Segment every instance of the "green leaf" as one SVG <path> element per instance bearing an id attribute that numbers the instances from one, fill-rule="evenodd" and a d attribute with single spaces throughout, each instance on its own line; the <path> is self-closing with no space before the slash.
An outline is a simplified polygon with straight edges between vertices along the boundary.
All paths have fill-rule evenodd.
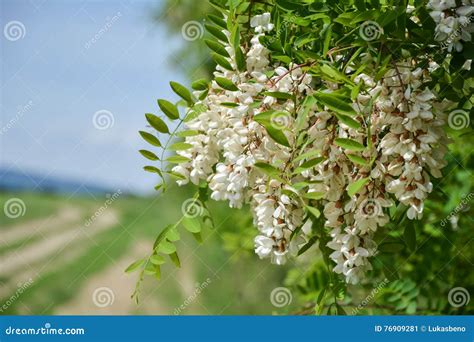
<path id="1" fill-rule="evenodd" d="M 274 175 L 278 175 L 280 174 L 280 170 L 269 164 L 262 162 L 258 162 L 253 165 L 268 175 L 272 176 Z"/>
<path id="2" fill-rule="evenodd" d="M 158 280 L 160 280 L 161 276 L 161 269 L 159 265 L 155 265 L 155 278 Z"/>
<path id="3" fill-rule="evenodd" d="M 176 226 L 173 224 L 169 224 L 162 230 L 155 240 L 154 244 L 153 245 L 153 249 L 156 249 L 157 247 L 165 237 L 168 232 Z"/>
<path id="4" fill-rule="evenodd" d="M 230 108 L 234 108 L 239 106 L 239 104 L 234 102 L 221 102 L 220 105 L 226 107 Z"/>
<path id="5" fill-rule="evenodd" d="M 150 113 L 146 113 L 145 116 L 149 124 L 155 129 L 159 132 L 164 133 L 169 133 L 169 130 L 167 126 L 164 121 L 155 115 Z"/>
<path id="6" fill-rule="evenodd" d="M 321 212 L 316 208 L 309 206 L 305 206 L 305 209 L 312 215 L 316 218 L 319 218 L 321 214 Z"/>
<path id="7" fill-rule="evenodd" d="M 349 158 L 348 159 L 355 163 L 365 166 L 369 165 L 368 161 L 364 158 L 360 156 L 352 154 L 347 154 L 345 155 Z"/>
<path id="8" fill-rule="evenodd" d="M 146 158 L 153 161 L 159 160 L 158 156 L 152 152 L 147 150 L 139 150 L 140 153 Z"/>
<path id="9" fill-rule="evenodd" d="M 152 134 L 149 133 L 144 131 L 139 131 L 140 136 L 141 135 L 143 139 L 152 145 L 159 147 L 161 147 L 161 144 L 158 138 Z"/>
<path id="10" fill-rule="evenodd" d="M 320 305 L 325 296 L 327 289 L 328 288 L 323 288 L 319 294 L 316 301 L 317 304 Z"/>
<path id="11" fill-rule="evenodd" d="M 214 53 L 210 55 L 212 56 L 212 57 L 217 64 L 228 70 L 232 71 L 234 70 L 232 66 L 228 60 L 224 57 L 218 54 Z"/>
<path id="12" fill-rule="evenodd" d="M 405 228 L 404 233 L 404 240 L 408 247 L 411 251 L 415 251 L 416 249 L 416 232 L 415 227 L 413 223 L 409 223 Z"/>
<path id="13" fill-rule="evenodd" d="M 168 255 L 173 253 L 176 252 L 176 248 L 174 244 L 166 240 L 162 240 L 158 247 L 158 252 L 160 252 Z"/>
<path id="14" fill-rule="evenodd" d="M 306 44 L 310 43 L 318 39 L 317 37 L 312 35 L 313 34 L 305 34 L 303 35 L 298 37 L 295 41 L 295 46 L 298 48 L 300 48 Z"/>
<path id="15" fill-rule="evenodd" d="M 273 97 L 279 99 L 286 99 L 284 100 L 293 99 L 294 97 L 294 95 L 289 93 L 284 92 L 272 91 L 268 91 L 263 93 L 264 95 Z"/>
<path id="16" fill-rule="evenodd" d="M 131 273 L 139 269 L 145 262 L 145 260 L 143 259 L 139 259 L 141 260 L 138 260 L 129 265 L 125 270 L 126 273 Z"/>
<path id="17" fill-rule="evenodd" d="M 327 52 L 328 52 L 332 35 L 332 24 L 328 26 L 325 31 L 325 35 L 323 47 L 323 55 L 326 56 Z"/>
<path id="18" fill-rule="evenodd" d="M 215 15 L 209 13 L 208 18 L 217 25 L 219 26 L 223 29 L 227 29 L 227 26 L 225 20 Z"/>
<path id="19" fill-rule="evenodd" d="M 406 313 L 410 315 L 412 315 L 416 313 L 417 305 L 416 301 L 413 301 L 409 303 L 406 309 Z"/>
<path id="20" fill-rule="evenodd" d="M 353 84 L 353 82 L 343 73 L 336 69 L 330 65 L 326 64 L 322 64 L 319 69 L 323 75 L 326 75 L 330 80 L 335 81 L 339 81 L 339 83 Z M 322 93 L 325 94 L 329 94 L 327 93 Z"/>
<path id="21" fill-rule="evenodd" d="M 166 100 L 162 99 L 157 100 L 159 107 L 163 112 L 169 119 L 174 120 L 179 118 L 179 112 L 176 106 L 172 103 Z"/>
<path id="22" fill-rule="evenodd" d="M 215 37 L 224 42 L 228 42 L 227 36 L 217 27 L 212 25 L 206 24 L 205 23 L 205 27 L 209 33 L 210 33 Z"/>
<path id="23" fill-rule="evenodd" d="M 354 116 L 357 114 L 350 104 L 350 101 L 335 94 L 318 92 L 319 93 L 314 94 L 317 100 L 326 106 L 330 109 L 338 113 L 345 115 Z"/>
<path id="24" fill-rule="evenodd" d="M 287 138 L 281 129 L 278 129 L 272 122 L 272 116 L 276 111 L 271 110 L 259 114 L 253 117 L 253 120 L 261 124 L 266 130 L 270 137 L 278 143 L 285 146 L 290 147 L 290 144 Z"/>
<path id="25" fill-rule="evenodd" d="M 193 236 L 198 243 L 202 243 L 203 241 L 202 237 L 201 232 L 197 232 L 199 233 L 193 233 Z"/>
<path id="26" fill-rule="evenodd" d="M 184 217 L 182 221 L 182 223 L 186 230 L 187 230 L 192 233 L 199 233 L 201 230 L 201 226 L 198 220 L 193 218 L 185 217 Z"/>
<path id="27" fill-rule="evenodd" d="M 150 257 L 150 262 L 155 265 L 160 265 L 165 263 L 165 259 L 160 255 L 155 254 Z"/>
<path id="28" fill-rule="evenodd" d="M 339 23 L 344 26 L 347 26 L 352 27 L 356 25 L 351 25 L 351 22 L 352 20 L 355 16 L 357 12 L 343 12 L 336 18 L 332 21 Z"/>
<path id="29" fill-rule="evenodd" d="M 211 40 L 205 39 L 205 43 L 211 50 L 224 57 L 231 57 L 225 49 L 224 46 L 217 42 L 213 40 Z"/>
<path id="30" fill-rule="evenodd" d="M 194 102 L 194 101 L 190 92 L 187 88 L 180 84 L 176 82 L 172 81 L 170 81 L 170 85 L 173 91 L 179 96 L 185 100 L 188 104 L 188 105 L 192 105 Z"/>
<path id="31" fill-rule="evenodd" d="M 180 150 L 184 150 L 194 147 L 191 144 L 182 142 L 172 144 L 169 148 L 171 150 L 177 151 Z"/>
<path id="32" fill-rule="evenodd" d="M 215 80 L 218 85 L 222 88 L 226 90 L 233 91 L 237 91 L 239 90 L 236 85 L 233 84 L 232 81 L 226 78 L 220 77 L 216 77 Z"/>
<path id="33" fill-rule="evenodd" d="M 283 9 L 291 11 L 296 10 L 300 10 L 303 5 L 296 2 L 284 0 L 276 0 L 276 2 L 277 6 L 282 8 Z"/>
<path id="34" fill-rule="evenodd" d="M 302 154 L 295 158 L 293 162 L 295 163 L 301 160 L 309 158 L 320 154 L 320 151 L 315 149 L 313 149 L 309 151 Z"/>
<path id="35" fill-rule="evenodd" d="M 148 275 L 154 275 L 156 270 L 156 266 L 151 263 L 147 263 L 144 269 L 144 273 Z"/>
<path id="36" fill-rule="evenodd" d="M 365 149 L 365 146 L 356 141 L 355 141 L 351 139 L 342 138 L 338 138 L 336 139 L 335 140 L 335 144 L 339 146 L 348 150 L 357 151 L 361 151 Z"/>
<path id="37" fill-rule="evenodd" d="M 355 195 L 369 180 L 368 176 L 364 178 L 362 178 L 348 185 L 347 190 L 349 196 L 351 197 Z"/>
<path id="38" fill-rule="evenodd" d="M 201 101 L 203 101 L 207 96 L 209 92 L 209 89 L 205 89 L 207 90 L 202 91 L 198 98 Z"/>
<path id="39" fill-rule="evenodd" d="M 237 68 L 239 71 L 245 71 L 246 67 L 246 60 L 244 55 L 240 47 L 236 47 L 238 48 L 235 51 L 235 56 L 236 60 Z"/>
<path id="40" fill-rule="evenodd" d="M 176 267 L 180 268 L 181 266 L 180 260 L 178 255 L 175 251 L 174 253 L 169 254 L 169 256 L 172 261 L 175 265 Z"/>
<path id="41" fill-rule="evenodd" d="M 174 227 L 168 231 L 166 235 L 166 239 L 172 242 L 176 242 L 176 241 L 180 240 L 180 235 L 176 227 Z"/>
<path id="42" fill-rule="evenodd" d="M 303 163 L 298 167 L 295 169 L 294 173 L 300 173 L 308 169 L 312 168 L 319 163 L 325 159 L 322 157 L 318 157 L 313 159 L 308 160 Z"/>
<path id="43" fill-rule="evenodd" d="M 283 131 L 274 127 L 270 125 L 269 125 L 265 127 L 267 131 L 267 132 L 273 140 L 282 145 L 288 147 L 290 147 L 290 144 L 287 138 L 283 132 Z"/>
<path id="44" fill-rule="evenodd" d="M 357 121 L 345 115 L 340 115 L 342 114 L 335 113 L 335 114 L 339 121 L 348 126 L 352 128 L 357 129 L 361 128 L 361 124 Z"/>
<path id="45" fill-rule="evenodd" d="M 352 101 L 356 101 L 355 100 L 359 94 L 362 86 L 363 84 L 363 82 L 361 82 L 356 85 L 356 86 L 351 89 L 351 94 L 350 96 Z"/>
<path id="46" fill-rule="evenodd" d="M 322 199 L 325 195 L 325 193 L 319 192 L 308 192 L 302 195 L 303 197 L 308 199 L 317 200 Z"/>
<path id="47" fill-rule="evenodd" d="M 166 171 L 167 175 L 168 174 L 174 178 L 179 180 L 183 180 L 187 178 L 183 175 L 179 173 L 172 171 Z"/>
<path id="48" fill-rule="evenodd" d="M 337 313 L 339 315 L 347 315 L 347 314 L 343 308 L 343 307 L 336 303 Z"/>
<path id="49" fill-rule="evenodd" d="M 316 102 L 316 99 L 312 96 L 306 96 L 306 97 L 303 103 L 299 112 L 296 120 L 295 127 L 296 132 L 300 132 L 304 125 L 307 119 L 309 113 L 312 108 Z"/>
<path id="50" fill-rule="evenodd" d="M 160 174 L 158 175 L 162 176 L 162 174 L 161 170 L 153 166 L 144 166 L 144 168 L 143 169 L 148 172 Z"/>
<path id="51" fill-rule="evenodd" d="M 238 22 L 233 28 L 231 33 L 230 42 L 235 50 L 240 47 L 240 30 Z"/>
<path id="52" fill-rule="evenodd" d="M 192 89 L 199 91 L 202 91 L 208 89 L 208 81 L 205 79 L 201 79 L 194 81 L 191 85 Z"/>
<path id="53" fill-rule="evenodd" d="M 186 137 L 199 135 L 201 133 L 197 130 L 183 130 L 185 131 L 181 131 L 177 133 L 176 132 L 176 136 L 181 137 Z"/>
<path id="54" fill-rule="evenodd" d="M 172 163 L 178 164 L 190 161 L 190 159 L 183 156 L 177 155 L 173 155 L 175 156 L 171 156 L 166 159 L 167 162 Z"/>
<path id="55" fill-rule="evenodd" d="M 316 236 L 312 236 L 306 244 L 299 250 L 297 254 L 298 256 L 302 254 L 307 251 L 310 247 L 312 247 L 317 240 L 318 240 L 318 236 L 314 235 Z"/>

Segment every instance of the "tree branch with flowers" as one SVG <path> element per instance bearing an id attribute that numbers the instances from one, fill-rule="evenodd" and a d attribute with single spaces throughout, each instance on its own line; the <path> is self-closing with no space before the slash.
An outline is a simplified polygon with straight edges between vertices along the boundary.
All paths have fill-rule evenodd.
<path id="1" fill-rule="evenodd" d="M 160 157 L 152 151 L 140 150 L 143 156 L 160 165 L 146 165 L 145 170 L 159 175 L 161 182 L 155 189 L 165 191 L 174 179 L 180 185 L 191 183 L 198 187 L 193 200 L 201 204 L 205 214 L 199 217 L 185 217 L 160 233 L 149 256 L 130 265 L 128 272 L 139 270 L 141 280 L 145 274 L 158 275 L 166 254 L 179 266 L 175 244 L 179 239 L 178 229 L 181 225 L 198 238 L 204 222 L 213 220 L 205 204 L 207 200 L 226 201 L 231 208 L 242 208 L 248 204 L 254 219 L 255 233 L 255 254 L 279 266 L 291 258 L 302 258 L 311 247 L 318 246 L 321 256 L 315 263 L 323 262 L 327 271 L 327 285 L 311 303 L 322 304 L 330 292 L 334 293 L 336 313 L 340 313 L 347 284 L 361 286 L 372 279 L 393 279 L 400 269 L 383 257 L 407 249 L 416 251 L 417 229 L 416 220 L 422 219 L 426 211 L 425 204 L 447 164 L 448 145 L 462 134 L 472 134 L 470 123 L 474 84 L 471 68 L 474 3 L 469 0 L 394 1 L 390 0 L 262 1 L 234 0 L 210 0 L 221 16 L 210 15 L 206 27 L 212 39 L 204 40 L 216 65 L 211 81 L 203 78 L 192 83 L 192 91 L 174 81 L 170 83 L 172 89 L 182 100 L 176 104 L 163 99 L 157 101 L 163 115 L 146 114 L 152 132 L 139 132 L 151 145 L 162 149 Z M 166 121 L 173 123 L 175 128 L 171 133 Z M 391 233 L 403 225 L 401 235 Z"/>

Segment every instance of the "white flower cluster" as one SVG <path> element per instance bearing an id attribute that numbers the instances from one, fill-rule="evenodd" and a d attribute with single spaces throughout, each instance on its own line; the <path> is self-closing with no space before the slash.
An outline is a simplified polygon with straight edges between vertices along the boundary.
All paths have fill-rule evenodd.
<path id="1" fill-rule="evenodd" d="M 177 152 L 189 160 L 174 167 L 173 171 L 185 176 L 178 184 L 207 182 L 212 191 L 211 198 L 215 200 L 228 200 L 230 206 L 239 208 L 245 203 L 250 203 L 254 217 L 254 222 L 260 233 L 255 239 L 256 253 L 262 258 L 270 257 L 273 263 L 282 264 L 306 242 L 311 234 L 312 222 L 305 213 L 304 205 L 322 204 L 325 221 L 331 240 L 328 245 L 334 252 L 329 256 L 336 264 L 333 271 L 344 275 L 348 283 L 357 283 L 371 267 L 369 258 L 375 254 L 377 246 L 373 240 L 374 232 L 390 220 L 385 208 L 393 206 L 395 199 L 409 207 L 407 214 L 409 219 L 421 218 L 423 210 L 423 202 L 432 188 L 429 176 L 439 177 L 445 151 L 446 137 L 443 130 L 442 104 L 436 102 L 434 94 L 424 85 L 429 79 L 429 72 L 414 68 L 411 61 L 393 67 L 378 84 L 365 74 L 358 75 L 354 82 L 361 84 L 362 90 L 352 105 L 355 111 L 361 114 L 354 118 L 362 127 L 353 128 L 339 121 L 333 111 L 315 103 L 310 107 L 304 123 L 300 125 L 307 135 L 305 144 L 296 144 L 298 106 L 313 92 L 310 76 L 297 64 L 286 67 L 270 65 L 269 52 L 260 42 L 260 38 L 273 29 L 268 13 L 252 18 L 251 25 L 256 30 L 246 55 L 247 71 L 237 72 L 234 49 L 227 42 L 222 42 L 230 56 L 227 61 L 233 66 L 232 72 L 218 65 L 214 76 L 232 81 L 236 88 L 228 91 L 213 80 L 208 94 L 200 104 L 207 108 L 187 124 L 189 129 L 198 133 L 184 139 L 192 148 Z M 271 109 L 272 126 L 284 133 L 292 149 L 277 143 L 256 119 Z M 348 139 L 368 146 L 358 156 L 335 143 L 337 138 Z M 278 177 L 271 177 L 256 167 L 256 163 L 271 165 L 281 173 Z M 293 171 L 317 154 L 322 158 L 321 162 L 300 172 Z M 359 181 L 365 182 L 357 193 L 351 197 L 347 193 L 348 186 Z M 297 195 L 296 184 L 305 183 L 306 196 Z M 326 83 L 329 92 L 336 90 L 338 85 Z M 271 92 L 292 95 L 287 97 L 269 96 Z M 295 161 L 295 156 L 312 156 Z M 370 130 L 366 130 L 367 120 L 370 124 Z M 358 159 L 368 163 L 356 163 Z"/>
<path id="2" fill-rule="evenodd" d="M 455 0 L 430 0 L 427 5 L 427 9 L 431 10 L 430 15 L 436 23 L 435 39 L 443 44 L 448 50 L 450 53 L 453 49 L 458 52 L 462 51 L 463 46 L 461 41 L 470 42 L 472 38 L 471 34 L 474 30 L 474 24 L 472 21 L 471 17 L 474 13 L 474 0 L 462 0 L 462 6 L 458 6 Z"/>
<path id="3" fill-rule="evenodd" d="M 315 128 L 315 134 L 326 141 L 330 141 L 337 137 L 350 138 L 361 143 L 370 139 L 372 149 L 367 148 L 362 155 L 367 159 L 374 158 L 372 166 L 353 165 L 341 149 L 330 144 L 322 147 L 328 157 L 326 161 L 318 166 L 318 173 L 314 179 L 322 181 L 317 190 L 327 193 L 324 214 L 327 220 L 325 225 L 333 229 L 330 233 L 332 240 L 328 245 L 334 251 L 330 256 L 336 264 L 334 271 L 345 275 L 347 282 L 355 284 L 359 282 L 365 272 L 371 268 L 368 258 L 376 253 L 376 245 L 372 239 L 374 232 L 390 221 L 385 209 L 393 205 L 393 197 L 408 208 L 407 215 L 409 219 L 417 219 L 422 217 L 424 200 L 432 189 L 429 172 L 433 177 L 441 177 L 440 169 L 446 165 L 444 158 L 447 140 L 443 127 L 443 112 L 445 104 L 435 102 L 435 95 L 423 85 L 429 80 L 429 73 L 419 68 L 415 69 L 408 61 L 389 70 L 381 82 L 375 84 L 371 78 L 363 74 L 356 77 L 356 82 L 363 82 L 368 89 L 357 98 L 356 108 L 363 108 L 373 101 L 373 107 L 369 108 L 371 131 L 371 136 L 367 137 L 359 131 L 341 124 L 337 132 L 335 128 L 330 126 L 330 116 L 323 112 L 318 114 L 320 119 Z M 346 186 L 364 178 L 369 179 L 357 194 L 344 202 L 344 191 Z"/>

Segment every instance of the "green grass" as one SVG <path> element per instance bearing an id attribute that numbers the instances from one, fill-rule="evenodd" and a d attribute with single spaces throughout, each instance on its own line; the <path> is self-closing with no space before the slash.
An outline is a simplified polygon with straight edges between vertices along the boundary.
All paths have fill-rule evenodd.
<path id="1" fill-rule="evenodd" d="M 58 196 L 49 194 L 42 194 L 40 200 L 37 193 L 26 193 L 16 194 L 9 192 L 0 192 L 0 201 L 2 208 L 2 215 L 0 215 L 0 227 L 5 227 L 42 217 L 46 217 L 52 214 L 56 211 L 61 200 Z M 23 215 L 16 217 L 7 217 L 4 212 L 7 201 L 14 199 L 19 199 L 24 203 L 24 207 Z"/>

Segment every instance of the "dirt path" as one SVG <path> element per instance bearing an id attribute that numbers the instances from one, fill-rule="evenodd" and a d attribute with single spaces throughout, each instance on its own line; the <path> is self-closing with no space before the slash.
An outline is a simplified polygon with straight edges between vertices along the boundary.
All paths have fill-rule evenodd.
<path id="1" fill-rule="evenodd" d="M 24 240 L 40 234 L 43 235 L 55 231 L 80 220 L 82 212 L 79 208 L 67 206 L 59 209 L 55 214 L 53 214 L 46 218 L 32 220 L 24 223 L 9 226 L 0 230 L 0 246 L 7 246 L 20 240 Z"/>
<path id="2" fill-rule="evenodd" d="M 126 254 L 107 269 L 90 277 L 85 283 L 80 291 L 75 295 L 74 299 L 56 309 L 54 314 L 65 315 L 120 315 L 133 314 L 137 307 L 135 303 L 130 297 L 135 287 L 136 278 L 136 274 L 130 275 L 124 272 L 125 268 L 134 261 L 142 257 L 148 252 L 150 245 L 150 241 L 141 241 L 136 243 Z M 140 307 L 140 314 L 163 314 L 169 312 L 169 308 L 158 302 L 156 295 L 152 298 L 148 298 Z"/>
<path id="3" fill-rule="evenodd" d="M 0 242 L 5 240 L 12 241 L 27 237 L 29 232 L 37 230 L 37 239 L 20 249 L 5 253 L 0 259 L 0 280 L 4 280 L 0 288 L 0 298 L 15 292 L 18 283 L 23 283 L 31 279 L 35 282 L 43 275 L 72 261 L 84 253 L 84 248 L 95 243 L 93 240 L 95 235 L 115 226 L 118 221 L 118 216 L 115 210 L 110 208 L 102 214 L 88 227 L 83 226 L 80 209 L 66 207 L 53 218 L 31 221 L 8 229 L 2 233 Z M 158 293 L 148 296 L 142 296 L 142 301 L 138 307 L 130 298 L 135 286 L 136 274 L 128 275 L 124 273 L 124 269 L 132 262 L 138 259 L 147 253 L 150 246 L 150 241 L 140 241 L 134 243 L 124 256 L 104 270 L 90 276 L 71 300 L 55 309 L 55 314 L 121 315 L 138 313 L 143 314 L 173 314 L 173 306 L 181 303 L 168 303 L 165 297 L 161 301 Z M 183 256 L 183 264 L 181 269 L 177 269 L 170 281 L 175 283 L 179 288 L 184 300 L 194 295 L 197 284 L 193 270 L 193 258 Z M 199 304 L 193 300 L 186 308 L 185 313 L 190 314 L 201 312 Z"/>
<path id="4" fill-rule="evenodd" d="M 0 277 L 6 279 L 0 289 L 0 296 L 8 295 L 13 290 L 17 287 L 17 283 L 26 281 L 31 278 L 33 281 L 40 276 L 45 269 L 52 264 L 56 267 L 60 264 L 64 264 L 73 259 L 83 250 L 85 245 L 89 245 L 95 243 L 93 239 L 95 235 L 106 230 L 114 227 L 118 222 L 118 215 L 115 210 L 109 208 L 93 222 L 90 226 L 86 227 L 80 224 L 65 228 L 63 232 L 46 236 L 39 240 L 21 249 L 6 253 L 0 260 Z M 80 243 L 81 248 L 78 248 Z"/>
<path id="5" fill-rule="evenodd" d="M 188 252 L 182 263 L 182 267 L 175 272 L 174 276 L 176 280 L 180 286 L 180 290 L 184 301 L 188 300 L 190 302 L 182 313 L 188 315 L 197 314 L 199 311 L 199 305 L 196 301 L 196 289 L 200 284 L 196 279 L 194 273 L 193 260 L 193 256 Z"/>
<path id="6" fill-rule="evenodd" d="M 108 210 L 98 217 L 94 223 L 88 227 L 78 225 L 61 233 L 48 235 L 36 242 L 26 246 L 20 250 L 15 250 L 6 254 L 0 261 L 0 275 L 2 276 L 17 271 L 51 255 L 61 251 L 69 245 L 74 242 L 84 238 L 86 236 L 92 237 L 94 235 L 109 228 L 113 225 L 117 223 L 117 216 L 114 211 Z"/>

